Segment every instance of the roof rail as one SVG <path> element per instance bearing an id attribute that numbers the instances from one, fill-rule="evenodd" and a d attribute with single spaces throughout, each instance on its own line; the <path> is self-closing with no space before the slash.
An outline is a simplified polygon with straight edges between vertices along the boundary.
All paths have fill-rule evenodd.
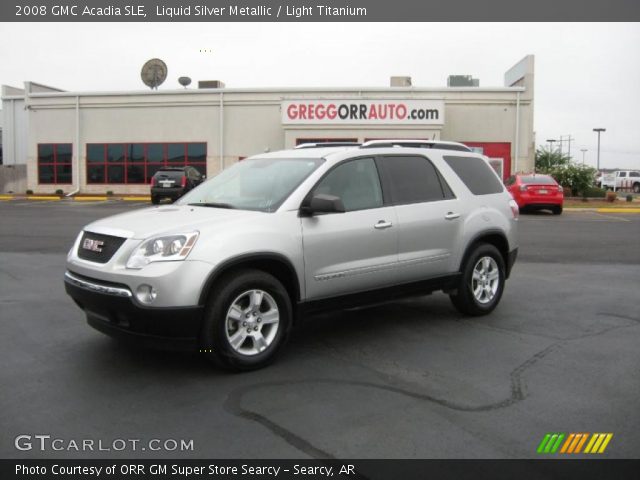
<path id="1" fill-rule="evenodd" d="M 428 148 L 459 151 L 472 152 L 470 148 L 462 143 L 456 142 L 438 140 L 400 139 L 383 139 L 381 140 L 373 140 L 363 143 L 360 148 L 400 147 L 411 148 Z"/>
<path id="2" fill-rule="evenodd" d="M 339 141 L 333 142 L 329 141 L 327 142 L 323 142 L 303 143 L 296 146 L 295 149 L 319 148 L 334 147 L 361 146 L 361 143 L 357 142 L 351 142 Z"/>

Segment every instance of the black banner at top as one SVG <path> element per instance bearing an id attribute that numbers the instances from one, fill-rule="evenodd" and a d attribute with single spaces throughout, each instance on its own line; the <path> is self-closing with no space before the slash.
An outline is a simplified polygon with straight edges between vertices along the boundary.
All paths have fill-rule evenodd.
<path id="1" fill-rule="evenodd" d="M 402 22 L 461 21 L 597 21 L 640 21 L 640 2 L 636 0 L 288 0 L 52 0 L 10 0 L 0 2 L 0 21 L 7 22 Z"/>

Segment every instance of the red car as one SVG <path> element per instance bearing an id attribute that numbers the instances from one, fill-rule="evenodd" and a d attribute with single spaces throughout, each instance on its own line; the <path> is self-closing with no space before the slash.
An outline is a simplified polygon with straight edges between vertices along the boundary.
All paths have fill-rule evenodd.
<path id="1" fill-rule="evenodd" d="M 547 209 L 558 215 L 562 213 L 564 196 L 562 187 L 550 175 L 536 174 L 518 174 L 508 178 L 505 182 L 506 187 L 522 211 L 529 209 Z"/>

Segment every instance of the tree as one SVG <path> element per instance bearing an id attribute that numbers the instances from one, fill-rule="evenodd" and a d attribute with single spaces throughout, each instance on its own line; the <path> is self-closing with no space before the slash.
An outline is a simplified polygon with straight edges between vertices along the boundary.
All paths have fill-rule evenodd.
<path id="1" fill-rule="evenodd" d="M 571 160 L 569 156 L 561 153 L 558 151 L 552 151 L 543 147 L 536 150 L 535 159 L 535 171 L 539 173 L 548 173 L 552 169 L 557 167 L 569 165 Z"/>

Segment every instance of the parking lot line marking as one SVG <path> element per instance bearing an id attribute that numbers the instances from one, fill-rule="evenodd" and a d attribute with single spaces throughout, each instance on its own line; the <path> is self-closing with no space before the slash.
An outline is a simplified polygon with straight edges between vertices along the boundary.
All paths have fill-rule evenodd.
<path id="1" fill-rule="evenodd" d="M 27 199 L 30 200 L 40 200 L 59 201 L 60 199 L 60 197 L 54 196 L 28 196 Z"/>
<path id="2" fill-rule="evenodd" d="M 152 199 L 149 197 L 122 197 L 122 200 L 125 201 L 133 201 L 148 202 Z"/>
<path id="3" fill-rule="evenodd" d="M 105 201 L 109 198 L 105 196 L 94 196 L 88 197 L 74 197 L 74 201 Z"/>
<path id="4" fill-rule="evenodd" d="M 600 217 L 604 218 L 618 221 L 623 222 L 630 222 L 630 220 L 623 217 L 610 215 L 606 215 L 599 213 L 595 213 L 594 211 L 594 215 Z"/>

